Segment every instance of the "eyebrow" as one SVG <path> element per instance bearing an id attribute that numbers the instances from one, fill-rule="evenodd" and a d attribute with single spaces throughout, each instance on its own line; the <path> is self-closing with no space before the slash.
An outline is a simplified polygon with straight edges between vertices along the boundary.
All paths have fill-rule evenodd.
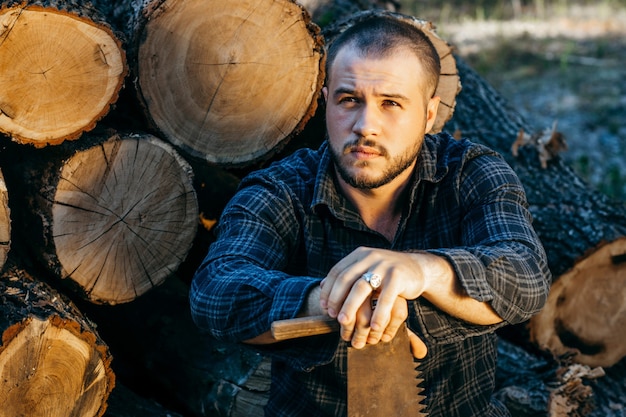
<path id="1" fill-rule="evenodd" d="M 406 101 L 410 101 L 408 97 L 402 94 L 398 93 L 382 93 L 375 96 L 391 99 L 397 99 Z M 349 88 L 344 87 L 340 87 L 333 91 L 335 92 L 332 94 L 335 96 L 343 94 L 357 95 L 354 90 Z"/>

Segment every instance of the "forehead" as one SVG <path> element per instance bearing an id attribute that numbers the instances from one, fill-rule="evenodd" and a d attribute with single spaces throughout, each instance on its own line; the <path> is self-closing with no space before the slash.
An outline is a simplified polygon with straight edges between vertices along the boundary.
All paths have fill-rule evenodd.
<path id="1" fill-rule="evenodd" d="M 396 48 L 383 55 L 365 55 L 355 48 L 347 46 L 339 50 L 331 67 L 328 76 L 329 88 L 352 86 L 357 87 L 361 85 L 365 86 L 375 84 L 392 88 L 420 88 L 424 86 L 423 67 L 417 56 L 409 48 Z"/>

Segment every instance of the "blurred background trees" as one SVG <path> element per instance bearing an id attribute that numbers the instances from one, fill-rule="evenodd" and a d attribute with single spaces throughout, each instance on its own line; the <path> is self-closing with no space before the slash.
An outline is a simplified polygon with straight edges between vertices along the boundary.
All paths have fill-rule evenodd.
<path id="1" fill-rule="evenodd" d="M 626 105 L 626 0 L 575 0 L 483 0 L 475 1 L 453 0 L 398 0 L 401 11 L 435 23 L 439 34 L 451 43 L 465 60 L 494 86 L 527 121 L 539 131 L 558 123 L 558 130 L 564 133 L 569 147 L 562 155 L 583 179 L 608 196 L 626 201 L 626 123 L 624 117 Z"/>

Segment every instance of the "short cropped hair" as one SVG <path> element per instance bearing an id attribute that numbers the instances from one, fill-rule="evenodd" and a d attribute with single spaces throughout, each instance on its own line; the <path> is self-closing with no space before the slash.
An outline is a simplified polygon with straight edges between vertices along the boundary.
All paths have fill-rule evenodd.
<path id="1" fill-rule="evenodd" d="M 344 46 L 354 46 L 365 57 L 385 58 L 398 49 L 404 47 L 410 49 L 422 63 L 426 79 L 426 85 L 429 89 L 430 96 L 434 95 L 439 81 L 440 67 L 440 61 L 438 53 L 429 38 L 417 27 L 408 22 L 389 16 L 372 16 L 358 22 L 346 29 L 330 42 L 327 48 L 326 73 L 328 77 L 337 55 Z"/>

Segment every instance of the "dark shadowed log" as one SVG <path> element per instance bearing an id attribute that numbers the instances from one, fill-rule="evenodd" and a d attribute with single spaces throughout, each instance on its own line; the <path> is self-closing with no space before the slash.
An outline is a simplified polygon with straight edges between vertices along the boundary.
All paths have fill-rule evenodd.
<path id="1" fill-rule="evenodd" d="M 141 397 L 134 392 L 118 382 L 116 382 L 116 385 L 109 397 L 108 404 L 104 417 L 183 417 L 182 415 L 164 407 L 155 401 Z"/>
<path id="2" fill-rule="evenodd" d="M 0 415 L 7 416 L 90 417 L 102 416 L 107 406 L 107 399 L 116 379 L 111 369 L 111 357 L 107 347 L 96 332 L 94 325 L 81 314 L 73 304 L 46 284 L 35 279 L 19 268 L 11 265 L 0 278 L 0 331 L 2 338 L 0 349 Z"/>
<path id="3" fill-rule="evenodd" d="M 93 129 L 98 121 L 109 111 L 111 104 L 116 101 L 127 72 L 125 53 L 117 36 L 99 12 L 85 2 L 58 0 L 20 1 L 5 1 L 0 4 L 0 92 L 0 130 L 19 142 L 32 144 L 39 147 L 78 138 L 83 132 Z"/>
<path id="4" fill-rule="evenodd" d="M 11 245 L 11 221 L 9 203 L 8 204 L 9 197 L 8 192 L 1 169 L 0 172 L 0 269 L 1 271 L 6 262 Z"/>
<path id="5" fill-rule="evenodd" d="M 626 206 L 620 202 L 613 201 L 588 186 L 557 156 L 548 161 L 546 169 L 542 168 L 540 150 L 533 145 L 520 147 L 518 157 L 512 155 L 511 148 L 520 131 L 537 132 L 547 128 L 533 126 L 512 109 L 499 94 L 461 60 L 457 59 L 463 89 L 457 98 L 456 112 L 446 128 L 489 146 L 504 155 L 524 183 L 534 220 L 534 225 L 548 254 L 549 265 L 556 282 L 545 309 L 531 321 L 531 335 L 542 347 L 550 349 L 555 355 L 573 354 L 578 361 L 594 366 L 611 366 L 626 354 L 626 323 L 626 262 L 621 261 L 626 257 L 626 248 L 623 243 L 626 236 Z"/>
<path id="6" fill-rule="evenodd" d="M 147 398 L 153 398 L 169 408 L 188 416 L 201 416 L 261 417 L 269 389 L 269 375 L 268 362 L 258 354 L 242 346 L 217 341 L 198 330 L 191 319 L 188 300 L 188 286 L 178 279 L 172 278 L 149 293 L 131 303 L 114 306 L 103 306 L 87 304 L 80 307 L 99 325 L 99 331 L 107 341 L 116 359 L 113 365 L 119 380 L 134 391 Z"/>

